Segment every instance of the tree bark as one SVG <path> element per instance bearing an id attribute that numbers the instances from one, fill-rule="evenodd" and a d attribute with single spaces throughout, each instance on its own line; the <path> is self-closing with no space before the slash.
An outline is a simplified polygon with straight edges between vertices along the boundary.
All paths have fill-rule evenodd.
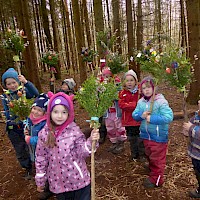
<path id="1" fill-rule="evenodd" d="M 194 77 L 195 81 L 191 83 L 190 90 L 188 96 L 187 101 L 192 104 L 196 104 L 199 99 L 200 92 L 199 88 L 200 82 L 200 75 L 199 77 L 200 71 L 200 25 L 200 4 L 199 0 L 187 0 L 186 2 L 187 10 L 188 28 L 189 48 L 189 55 L 192 63 L 195 63 L 193 64 L 194 70 Z M 194 56 L 195 54 L 198 58 L 198 60 L 194 60 Z"/>
<path id="2" fill-rule="evenodd" d="M 80 18 L 80 10 L 78 0 L 73 0 L 72 3 L 72 7 L 74 20 L 75 28 L 75 33 L 77 45 L 78 57 L 79 66 L 80 74 L 80 84 L 84 82 L 86 80 L 87 76 L 87 72 L 85 64 L 83 61 L 81 54 L 81 51 L 83 46 L 82 29 Z"/>

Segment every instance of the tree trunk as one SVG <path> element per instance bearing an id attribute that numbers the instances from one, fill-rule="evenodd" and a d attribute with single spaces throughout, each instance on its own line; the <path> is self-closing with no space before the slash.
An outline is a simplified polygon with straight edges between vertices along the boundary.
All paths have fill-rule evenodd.
<path id="1" fill-rule="evenodd" d="M 115 49 L 118 53 L 119 51 L 119 54 L 122 54 L 121 40 L 120 25 L 120 19 L 119 12 L 120 8 L 119 4 L 119 0 L 112 0 L 113 17 L 113 24 L 114 30 L 113 30 L 115 33 L 117 38 L 116 40 L 116 44 Z"/>
<path id="2" fill-rule="evenodd" d="M 94 14 L 95 22 L 95 26 L 96 32 L 103 31 L 104 29 L 104 24 L 103 15 L 102 0 L 93 0 Z"/>
<path id="3" fill-rule="evenodd" d="M 181 30 L 181 47 L 185 47 L 183 48 L 187 47 L 187 43 L 186 30 L 185 14 L 185 11 L 184 0 L 180 0 L 181 12 L 181 28 L 180 26 Z"/>
<path id="4" fill-rule="evenodd" d="M 26 70 L 28 75 L 29 81 L 30 79 L 41 92 L 41 85 L 38 73 L 38 63 L 36 55 L 36 51 L 34 38 L 31 31 L 31 24 L 30 20 L 31 20 L 30 12 L 28 7 L 28 3 L 26 0 L 22 0 L 18 2 L 21 3 L 21 9 L 23 17 L 23 23 L 20 24 L 24 24 L 25 35 L 27 36 L 27 40 L 29 41 L 29 45 L 26 48 L 25 52 Z M 22 26 L 21 28 L 23 28 Z"/>
<path id="5" fill-rule="evenodd" d="M 47 11 L 46 4 L 46 0 L 41 0 L 41 10 L 43 25 L 45 34 L 47 38 L 47 42 L 48 44 L 47 46 L 51 48 L 53 47 L 52 44 L 52 40 L 49 27 L 50 27 L 49 25 L 49 21 Z"/>
<path id="6" fill-rule="evenodd" d="M 194 68 L 194 77 L 195 81 L 191 83 L 191 85 L 187 100 L 188 102 L 192 104 L 196 104 L 199 99 L 200 92 L 199 88 L 200 82 L 200 75 L 199 77 L 200 71 L 200 26 L 200 4 L 199 0 L 188 0 L 186 1 L 187 11 L 188 26 L 189 48 L 189 55 L 192 63 L 194 62 L 193 66 Z M 197 56 L 199 59 L 198 60 L 194 60 L 194 55 L 198 55 Z"/>
<path id="7" fill-rule="evenodd" d="M 57 66 L 55 66 L 56 70 L 56 74 L 55 75 L 56 79 L 61 79 L 61 69 L 60 71 L 61 65 L 61 52 L 59 37 L 58 29 L 57 27 L 58 23 L 56 15 L 55 3 L 54 0 L 49 0 L 50 8 L 51 17 L 52 23 L 54 43 L 54 48 L 53 48 L 55 51 L 60 53 L 59 57 L 59 61 Z"/>
<path id="8" fill-rule="evenodd" d="M 134 41 L 133 34 L 133 24 L 132 7 L 132 1 L 130 0 L 126 0 L 126 10 L 127 26 L 127 30 L 128 46 L 128 55 L 130 59 L 131 57 L 132 56 L 133 56 Z M 129 68 L 134 70 L 135 72 L 137 69 L 134 61 L 130 60 L 129 63 Z"/>
<path id="9" fill-rule="evenodd" d="M 78 57 L 79 66 L 80 74 L 80 84 L 84 82 L 86 80 L 87 76 L 87 72 L 85 64 L 83 61 L 81 54 L 81 52 L 83 45 L 82 30 L 80 18 L 80 12 L 78 0 L 73 0 L 72 3 L 72 7 L 74 20 L 75 26 L 75 33 L 77 45 Z"/>
<path id="10" fill-rule="evenodd" d="M 83 0 L 82 2 L 84 13 L 85 26 L 87 38 L 87 41 L 88 47 L 91 47 L 92 42 L 91 41 L 90 25 L 89 23 L 88 12 L 87 7 L 86 0 Z"/>

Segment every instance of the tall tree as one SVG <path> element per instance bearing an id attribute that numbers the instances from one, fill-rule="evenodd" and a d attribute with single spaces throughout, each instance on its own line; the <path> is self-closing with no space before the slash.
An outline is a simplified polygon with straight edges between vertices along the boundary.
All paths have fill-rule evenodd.
<path id="1" fill-rule="evenodd" d="M 41 0 L 41 10 L 43 25 L 45 34 L 47 38 L 48 47 L 49 45 L 52 49 L 53 46 L 52 45 L 52 40 L 49 27 L 50 27 L 49 25 L 49 21 L 47 11 L 46 4 L 46 0 Z"/>
<path id="2" fill-rule="evenodd" d="M 132 1 L 130 0 L 126 0 L 126 13 L 127 25 L 128 47 L 128 51 L 129 59 L 132 55 L 133 56 L 134 41 L 133 34 L 133 23 L 132 6 Z M 136 67 L 134 61 L 130 61 L 129 66 L 130 69 L 136 70 Z"/>
<path id="3" fill-rule="evenodd" d="M 180 0 L 181 17 L 181 28 L 180 26 L 181 30 L 181 47 L 187 47 L 187 43 L 186 30 L 186 24 L 185 15 L 185 11 L 184 0 Z"/>
<path id="4" fill-rule="evenodd" d="M 119 0 L 112 0 L 113 17 L 113 28 L 117 38 L 116 41 L 116 43 L 115 50 L 119 52 L 119 54 L 122 54 L 121 40 L 120 25 L 120 18 L 119 11 L 120 9 Z"/>
<path id="5" fill-rule="evenodd" d="M 142 47 L 143 34 L 143 30 L 142 15 L 142 4 L 141 0 L 138 0 L 138 4 L 137 17 L 137 28 L 136 32 L 137 38 L 137 49 L 141 49 Z"/>
<path id="6" fill-rule="evenodd" d="M 57 52 L 61 52 L 61 50 L 59 38 L 59 34 L 57 25 L 58 25 L 57 15 L 56 11 L 55 4 L 54 0 L 49 0 L 50 9 L 52 24 L 53 32 L 53 36 L 54 40 L 53 41 L 54 45 L 53 49 Z M 61 54 L 59 57 L 59 63 L 56 67 L 56 73 L 55 75 L 56 79 L 61 79 L 61 69 L 60 71 L 61 63 Z"/>
<path id="7" fill-rule="evenodd" d="M 199 88 L 200 82 L 200 75 L 199 77 L 200 71 L 200 1 L 198 0 L 187 0 L 186 2 L 187 14 L 188 24 L 189 50 L 189 55 L 192 62 L 194 62 L 193 66 L 194 68 L 194 77 L 195 81 L 191 84 L 189 93 L 188 98 L 188 102 L 192 104 L 196 104 L 198 99 L 199 99 L 200 92 Z M 194 56 L 196 55 L 198 59 L 194 60 Z"/>
<path id="8" fill-rule="evenodd" d="M 91 47 L 92 41 L 91 43 L 91 38 L 90 27 L 88 15 L 87 4 L 86 0 L 82 0 L 82 5 L 84 16 L 85 24 L 85 28 L 86 32 L 87 40 L 88 47 Z"/>
<path id="9" fill-rule="evenodd" d="M 104 29 L 104 24 L 103 15 L 102 0 L 93 0 L 94 14 L 95 22 L 95 26 L 96 32 L 103 31 Z"/>
<path id="10" fill-rule="evenodd" d="M 80 18 L 80 11 L 79 4 L 78 0 L 73 0 L 72 3 L 73 14 L 75 27 L 75 33 L 77 46 L 78 56 L 79 65 L 80 75 L 80 83 L 82 83 L 86 80 L 87 76 L 87 72 L 85 64 L 81 55 L 81 51 L 83 46 L 82 29 Z"/>
<path id="11" fill-rule="evenodd" d="M 23 24 L 25 26 L 20 28 L 23 28 L 25 31 L 25 33 L 29 42 L 29 44 L 26 49 L 25 54 L 26 66 L 27 74 L 29 78 L 36 86 L 40 91 L 41 89 L 41 85 L 38 72 L 38 60 L 37 60 L 35 44 L 34 38 L 32 34 L 31 24 L 30 19 L 31 21 L 31 17 L 28 5 L 28 1 L 24 0 L 19 0 L 19 5 L 22 9 L 21 8 L 23 18 L 23 22 L 20 24 Z"/>

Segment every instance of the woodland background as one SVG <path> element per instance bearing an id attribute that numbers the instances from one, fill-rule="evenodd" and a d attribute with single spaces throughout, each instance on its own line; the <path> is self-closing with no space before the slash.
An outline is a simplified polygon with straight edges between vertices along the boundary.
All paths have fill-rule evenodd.
<path id="1" fill-rule="evenodd" d="M 41 61 L 42 56 L 49 48 L 59 53 L 59 63 L 56 67 L 57 72 L 56 76 L 57 80 L 61 78 L 61 73 L 66 72 L 71 76 L 78 73 L 80 78 L 80 85 L 87 77 L 88 66 L 81 55 L 82 48 L 98 50 L 99 56 L 95 58 L 93 64 L 98 69 L 99 61 L 102 55 L 97 43 L 97 34 L 100 32 L 108 32 L 107 41 L 114 35 L 116 35 L 117 41 L 116 45 L 110 47 L 114 53 L 116 51 L 121 54 L 125 55 L 129 61 L 129 67 L 135 70 L 140 76 L 140 67 L 133 61 L 129 60 L 133 53 L 134 49 L 141 50 L 145 45 L 146 41 L 156 37 L 157 43 L 161 48 L 166 42 L 161 38 L 166 37 L 172 38 L 168 42 L 184 48 L 190 58 L 195 70 L 194 80 L 191 85 L 188 97 L 188 103 L 196 104 L 200 91 L 197 89 L 200 83 L 200 60 L 198 59 L 200 51 L 200 0 L 103 0 L 21 0 L 0 0 L 0 39 L 3 39 L 7 29 L 18 30 L 23 29 L 27 38 L 29 44 L 23 54 L 24 66 L 22 70 L 23 74 L 37 86 L 41 91 L 41 82 L 43 79 L 43 73 L 49 70 Z M 1 53 L 0 58 L 0 73 L 4 72 L 6 68 L 13 67 L 12 53 L 0 46 Z"/>

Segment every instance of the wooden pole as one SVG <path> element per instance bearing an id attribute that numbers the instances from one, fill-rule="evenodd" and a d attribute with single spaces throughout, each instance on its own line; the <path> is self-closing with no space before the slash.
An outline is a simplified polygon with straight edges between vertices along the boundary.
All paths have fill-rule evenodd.
<path id="1" fill-rule="evenodd" d="M 91 200 L 95 200 L 95 163 L 94 154 L 96 143 L 96 141 L 94 140 L 92 141 L 92 145 L 91 160 Z"/>

